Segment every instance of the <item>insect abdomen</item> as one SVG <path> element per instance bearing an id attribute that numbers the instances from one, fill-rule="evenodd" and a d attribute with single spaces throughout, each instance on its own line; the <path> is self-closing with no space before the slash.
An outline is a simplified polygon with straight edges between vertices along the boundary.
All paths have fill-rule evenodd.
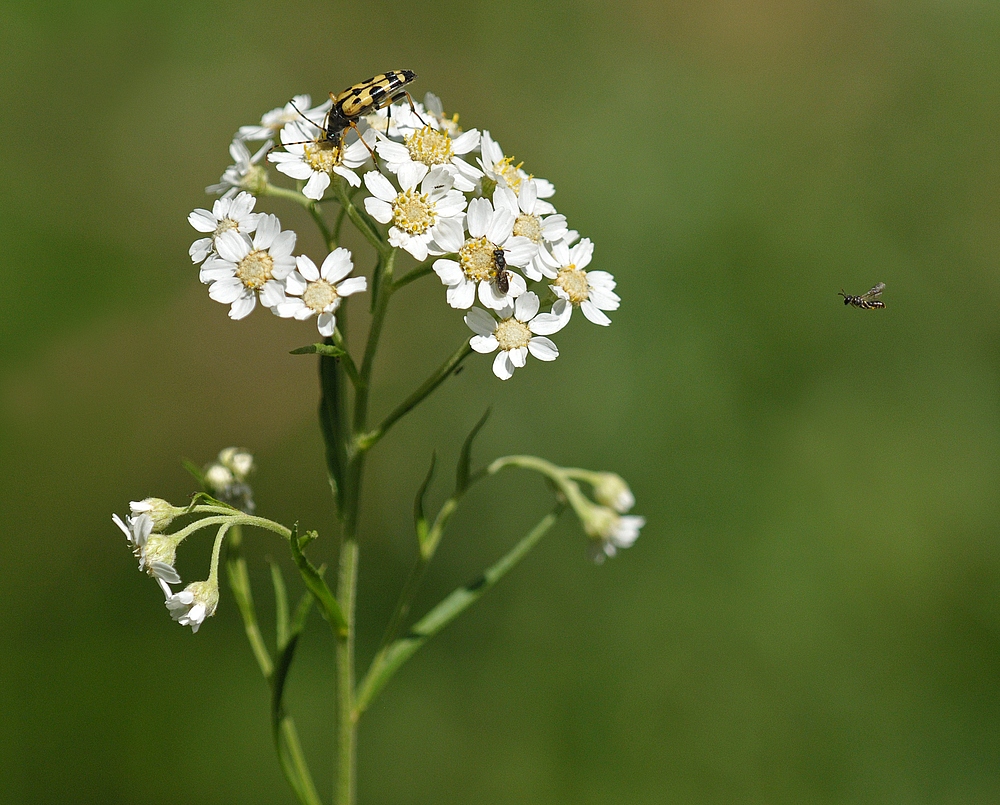
<path id="1" fill-rule="evenodd" d="M 396 70 L 374 76 L 345 90 L 334 99 L 334 105 L 345 118 L 353 119 L 377 109 L 382 108 L 390 103 L 398 90 L 415 80 L 416 74 L 409 70 Z"/>

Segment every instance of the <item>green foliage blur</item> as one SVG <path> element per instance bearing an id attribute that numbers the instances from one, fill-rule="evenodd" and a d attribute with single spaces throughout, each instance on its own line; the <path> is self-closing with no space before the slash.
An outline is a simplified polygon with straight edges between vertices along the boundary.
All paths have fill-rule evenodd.
<path id="1" fill-rule="evenodd" d="M 0 680 L 0 800 L 13 803 L 292 803 L 270 744 L 267 696 L 225 587 L 218 614 L 195 636 L 170 621 L 155 584 L 138 573 L 110 514 L 149 494 L 182 503 L 195 488 L 180 461 L 206 462 L 230 443 L 257 454 L 256 495 L 262 515 L 319 531 L 318 561 L 332 559 L 336 533 L 315 417 L 316 359 L 287 353 L 315 339 L 315 328 L 260 313 L 234 324 L 199 284 L 186 248 L 198 235 L 185 221 L 227 165 L 231 133 L 301 91 L 319 98 L 376 72 L 407 67 L 469 127 L 486 128 L 531 172 L 555 182 L 557 209 L 597 245 L 593 267 L 614 272 L 623 302 L 606 331 L 575 316 L 553 365 L 533 362 L 502 384 L 480 355 L 378 446 L 370 469 L 362 519 L 359 655 L 364 668 L 415 553 L 410 505 L 434 449 L 452 467 L 464 434 L 490 404 L 495 414 L 477 442 L 476 460 L 528 451 L 562 464 L 618 471 L 630 481 L 648 523 L 636 545 L 599 568 L 587 562 L 585 537 L 568 516 L 498 588 L 416 656 L 377 701 L 360 728 L 360 802 L 399 805 L 455 803 L 982 803 L 1000 800 L 1000 4 L 986 2 L 738 0 L 601 3 L 283 3 L 6 2 L 0 32 L 0 132 L 4 135 L 0 337 L 0 511 L 3 515 Z M 549 506 L 538 479 L 513 472 L 477 487 L 449 529 L 417 607 L 425 609 L 504 552 Z M 400 399 L 469 334 L 433 275 L 398 294 L 376 375 L 375 415 Z M 314 616 L 292 673 L 290 703 L 323 794 L 331 792 L 333 653 L 326 627 Z M 265 557 L 289 558 L 274 537 L 253 533 L 247 546 L 263 620 L 271 609 Z M 290 207 L 264 200 L 317 262 L 324 256 L 308 220 Z M 183 549 L 177 565 L 186 582 L 206 575 L 208 539 Z M 859 294 L 883 280 L 886 311 L 846 309 L 837 291 Z M 355 242 L 358 267 L 370 271 L 370 252 Z M 446 471 L 430 497 L 448 493 Z"/>

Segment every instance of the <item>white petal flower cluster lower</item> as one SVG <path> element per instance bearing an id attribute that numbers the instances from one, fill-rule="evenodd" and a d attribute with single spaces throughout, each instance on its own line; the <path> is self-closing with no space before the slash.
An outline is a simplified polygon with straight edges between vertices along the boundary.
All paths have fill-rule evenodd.
<path id="1" fill-rule="evenodd" d="M 493 366 L 496 375 L 507 380 L 531 353 L 541 360 L 553 360 L 559 352 L 547 337 L 567 325 L 577 307 L 588 322 L 607 327 L 620 302 L 614 277 L 606 271 L 589 270 L 594 244 L 569 228 L 566 218 L 553 207 L 554 185 L 530 173 L 500 146 L 489 131 L 463 130 L 456 115 L 447 116 L 439 98 L 428 93 L 423 104 L 406 99 L 357 118 L 341 132 L 330 123 L 331 101 L 312 107 L 309 95 L 300 95 L 262 115 L 260 122 L 240 127 L 230 148 L 235 163 L 211 191 L 223 196 L 211 210 L 195 210 L 188 219 L 202 236 L 189 249 L 212 298 L 230 306 L 230 317 L 241 320 L 260 303 L 281 317 L 301 319 L 315 318 L 320 335 L 333 337 L 337 310 L 345 297 L 368 289 L 365 277 L 348 278 L 354 263 L 349 251 L 336 247 L 345 210 L 341 209 L 333 236 L 324 230 L 332 251 L 319 268 L 309 257 L 293 255 L 296 233 L 282 230 L 276 217 L 254 211 L 258 196 L 298 194 L 303 203 L 354 200 L 353 222 L 366 213 L 371 226 L 382 225 L 385 241 L 423 263 L 422 274 L 432 269 L 445 288 L 444 301 L 453 309 L 465 311 L 465 322 L 477 333 L 469 343 L 478 353 L 499 350 Z M 277 171 L 296 181 L 296 190 L 274 188 L 262 163 L 264 154 Z M 244 141 L 266 140 L 265 147 L 251 156 Z M 314 218 L 329 209 L 313 206 Z M 374 158 L 374 169 L 360 172 Z"/>
<path id="2" fill-rule="evenodd" d="M 287 278 L 286 285 L 287 298 L 276 306 L 278 316 L 302 320 L 317 316 L 318 333 L 326 337 L 332 336 L 336 325 L 335 315 L 345 297 L 367 290 L 367 279 L 363 277 L 346 278 L 353 269 L 351 253 L 343 248 L 338 248 L 327 257 L 319 269 L 307 256 L 299 256 L 296 260 L 296 270 Z"/>

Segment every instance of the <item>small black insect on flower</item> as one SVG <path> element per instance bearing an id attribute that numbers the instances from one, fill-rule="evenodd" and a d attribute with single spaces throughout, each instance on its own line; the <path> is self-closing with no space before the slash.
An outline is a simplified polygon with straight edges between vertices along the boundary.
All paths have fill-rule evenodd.
<path id="1" fill-rule="evenodd" d="M 885 288 L 885 283 L 880 282 L 873 287 L 868 292 L 858 296 L 847 295 L 843 290 L 838 295 L 844 296 L 844 304 L 867 310 L 885 308 L 885 303 L 880 300 L 880 297 Z"/>
<path id="2" fill-rule="evenodd" d="M 504 249 L 496 249 L 493 254 L 493 258 L 496 269 L 496 282 L 498 291 L 502 294 L 506 295 L 509 290 L 509 278 L 506 269 L 506 263 Z"/>

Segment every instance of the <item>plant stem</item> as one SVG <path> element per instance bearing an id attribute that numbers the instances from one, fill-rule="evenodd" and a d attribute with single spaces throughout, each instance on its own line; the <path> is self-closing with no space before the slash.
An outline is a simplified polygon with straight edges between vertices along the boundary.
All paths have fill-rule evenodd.
<path id="1" fill-rule="evenodd" d="M 356 442 L 356 447 L 359 452 L 367 451 L 382 438 L 392 425 L 427 397 L 447 378 L 472 351 L 469 341 L 465 341 L 459 349 L 454 353 L 417 389 L 405 400 L 389 413 L 383 421 L 372 431 L 359 435 Z"/>
<path id="2" fill-rule="evenodd" d="M 522 559 L 530 551 L 555 523 L 564 507 L 560 505 L 547 515 L 505 555 L 490 567 L 476 580 L 452 592 L 412 627 L 406 636 L 395 641 L 377 654 L 359 687 L 356 697 L 354 719 L 359 718 L 399 667 L 430 639 L 476 601 Z"/>
<path id="3" fill-rule="evenodd" d="M 433 272 L 433 264 L 434 260 L 428 260 L 412 269 L 397 280 L 393 287 L 393 292 L 416 280 Z"/>
<path id="4" fill-rule="evenodd" d="M 365 456 L 365 451 L 349 450 L 347 466 L 343 483 L 343 535 L 340 551 L 337 598 L 348 628 L 337 640 L 336 658 L 337 666 L 337 744 L 335 798 L 336 805 L 354 805 L 356 797 L 356 757 L 357 721 L 354 712 L 354 686 L 355 604 L 359 557 L 359 546 L 357 536 L 358 514 Z M 396 251 L 381 242 L 377 285 L 381 290 L 376 301 L 363 359 L 357 377 L 351 443 L 364 430 L 367 417 L 371 377 L 374 361 L 392 290 L 392 275 Z M 361 228 L 351 211 L 358 213 L 341 187 L 341 199 L 352 220 Z"/>
<path id="5" fill-rule="evenodd" d="M 354 712 L 354 652 L 355 630 L 355 605 L 359 550 L 357 540 L 352 536 L 347 536 L 341 546 L 338 600 L 348 626 L 347 632 L 337 643 L 336 655 L 337 669 L 337 746 L 335 792 L 334 801 L 339 805 L 354 805 L 356 796 L 356 785 L 355 780 L 357 727 Z"/>

